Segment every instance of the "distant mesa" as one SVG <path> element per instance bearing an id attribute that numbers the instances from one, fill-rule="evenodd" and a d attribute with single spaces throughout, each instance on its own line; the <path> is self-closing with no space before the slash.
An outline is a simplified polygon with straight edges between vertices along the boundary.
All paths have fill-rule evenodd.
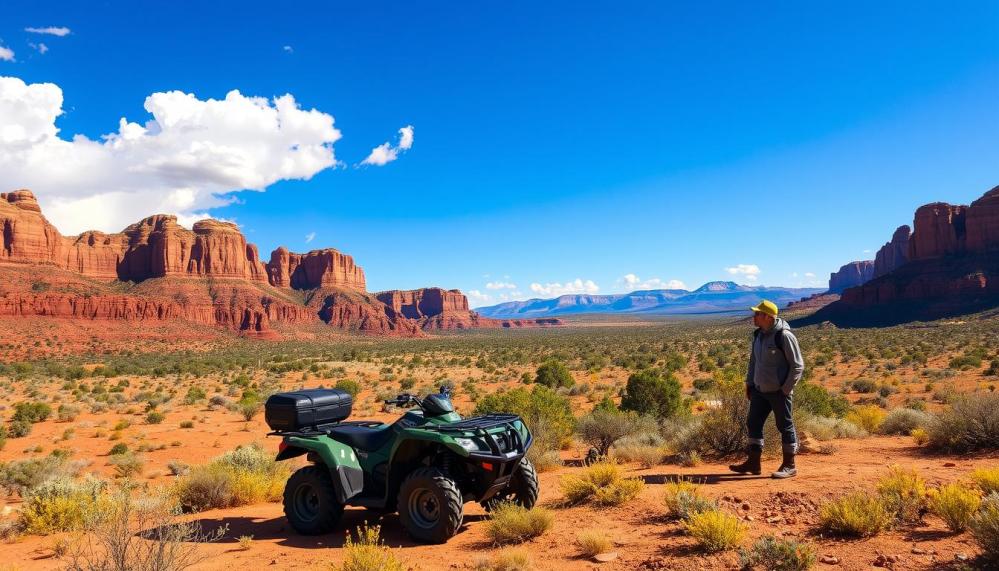
<path id="1" fill-rule="evenodd" d="M 397 335 L 418 335 L 427 330 L 546 326 L 561 325 L 557 320 L 513 323 L 485 318 L 468 309 L 467 299 L 460 291 L 435 288 L 367 294 L 364 272 L 349 255 L 328 248 L 297 254 L 279 246 L 265 263 L 235 224 L 212 219 L 196 222 L 191 230 L 181 227 L 174 216 L 154 214 L 116 233 L 85 232 L 77 236 L 63 236 L 45 218 L 34 195 L 26 189 L 0 194 L 0 284 L 0 316 L 124 321 L 129 322 L 181 320 L 219 326 L 262 337 L 279 337 L 277 329 L 325 324 L 342 330 Z"/>
<path id="2" fill-rule="evenodd" d="M 741 285 L 730 281 L 716 281 L 707 283 L 693 291 L 678 289 L 636 291 L 624 294 L 600 295 L 566 295 L 551 299 L 534 299 L 476 308 L 481 315 L 497 318 L 537 318 L 589 314 L 620 314 L 653 316 L 676 315 L 703 315 L 747 312 L 749 307 L 758 303 L 761 298 L 767 298 L 781 306 L 824 291 L 820 288 L 791 288 Z"/>
<path id="3" fill-rule="evenodd" d="M 845 325 L 886 324 L 959 315 L 999 306 L 999 185 L 967 206 L 937 202 L 919 207 L 915 212 L 911 233 L 908 226 L 899 227 L 888 242 L 877 253 L 871 278 L 843 289 L 839 300 L 803 319 L 802 324 L 825 320 Z"/>

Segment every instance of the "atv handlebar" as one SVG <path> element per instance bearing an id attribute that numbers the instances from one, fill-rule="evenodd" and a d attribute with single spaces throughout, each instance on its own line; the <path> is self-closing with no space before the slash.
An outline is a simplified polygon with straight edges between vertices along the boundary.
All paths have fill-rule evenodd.
<path id="1" fill-rule="evenodd" d="M 424 407 L 423 401 L 416 395 L 409 393 L 402 393 L 394 398 L 385 400 L 384 403 L 388 405 L 400 406 L 404 406 L 411 403 L 423 409 Z M 451 389 L 446 385 L 442 385 L 439 390 L 439 394 L 444 397 L 450 399 L 451 395 Z"/>

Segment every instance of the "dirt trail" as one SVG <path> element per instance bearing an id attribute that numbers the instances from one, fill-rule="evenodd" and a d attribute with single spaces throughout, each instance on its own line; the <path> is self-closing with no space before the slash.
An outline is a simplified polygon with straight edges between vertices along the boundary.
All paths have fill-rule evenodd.
<path id="1" fill-rule="evenodd" d="M 664 569 L 693 570 L 737 568 L 738 554 L 705 555 L 697 551 L 677 524 L 663 519 L 662 483 L 678 476 L 702 482 L 706 495 L 744 516 L 751 529 L 747 542 L 768 532 L 807 539 L 815 544 L 819 553 L 840 559 L 836 566 L 819 563 L 817 569 L 868 570 L 881 555 L 895 557 L 894 569 L 930 569 L 953 564 L 957 555 L 973 557 L 978 551 L 968 534 L 951 535 L 939 520 L 929 515 L 922 526 L 883 534 L 871 539 L 844 541 L 824 538 L 816 534 L 817 505 L 826 499 L 857 487 L 870 487 L 892 464 L 916 468 L 931 485 L 960 479 L 975 467 L 999 465 L 996 456 L 972 458 L 927 456 L 906 438 L 877 437 L 860 440 L 841 440 L 834 455 L 801 455 L 799 477 L 785 481 L 731 475 L 723 464 L 707 463 L 691 468 L 663 465 L 646 471 L 629 465 L 628 475 L 641 477 L 649 484 L 639 499 L 620 508 L 558 507 L 560 476 L 581 470 L 573 466 L 542 474 L 541 503 L 557 511 L 554 530 L 522 546 L 530 555 L 537 569 Z M 196 567 L 200 570 L 229 570 L 237 568 L 322 569 L 342 559 L 343 531 L 316 538 L 299 537 L 288 529 L 279 504 L 273 503 L 201 513 L 196 517 L 209 529 L 228 524 L 229 531 L 221 542 L 202 547 L 210 557 Z M 447 545 L 425 546 L 409 542 L 394 515 L 381 516 L 359 509 L 349 509 L 344 519 L 345 530 L 365 522 L 381 523 L 385 540 L 411 569 L 469 569 L 476 560 L 496 553 L 484 536 L 484 512 L 475 504 L 466 504 L 465 526 Z M 26 571 L 60 567 L 52 552 L 54 538 L 26 537 L 16 543 L 0 545 L 0 561 Z M 589 529 L 603 530 L 617 544 L 618 560 L 600 565 L 580 558 L 574 542 L 576 533 Z M 250 535 L 254 538 L 249 550 L 240 550 L 237 538 Z M 771 458 L 765 467 L 773 470 L 779 462 Z"/>

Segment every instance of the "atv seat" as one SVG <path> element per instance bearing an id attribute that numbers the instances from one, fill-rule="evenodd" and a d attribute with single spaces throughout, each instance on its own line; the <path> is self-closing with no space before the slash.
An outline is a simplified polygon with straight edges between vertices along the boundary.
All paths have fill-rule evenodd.
<path id="1" fill-rule="evenodd" d="M 378 449 L 390 439 L 392 433 L 390 423 L 376 426 L 352 425 L 334 426 L 327 431 L 330 438 L 356 449 L 364 451 L 374 451 Z"/>

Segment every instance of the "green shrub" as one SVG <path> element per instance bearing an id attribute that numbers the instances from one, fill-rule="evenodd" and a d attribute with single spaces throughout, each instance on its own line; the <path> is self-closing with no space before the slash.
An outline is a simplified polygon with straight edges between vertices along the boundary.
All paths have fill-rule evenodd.
<path id="1" fill-rule="evenodd" d="M 820 520 L 822 528 L 833 534 L 857 537 L 867 537 L 875 535 L 887 528 L 892 520 L 892 515 L 880 497 L 858 491 L 824 504 L 820 510 Z"/>
<path id="2" fill-rule="evenodd" d="M 558 451 L 568 444 L 574 431 L 575 421 L 570 402 L 567 398 L 544 386 L 536 386 L 531 390 L 521 387 L 506 391 L 501 391 L 482 397 L 477 403 L 474 411 L 476 415 L 492 413 L 510 413 L 519 415 L 531 431 L 534 442 L 527 455 L 539 470 L 558 462 Z"/>
<path id="3" fill-rule="evenodd" d="M 992 493 L 983 500 L 979 509 L 972 518 L 970 524 L 971 533 L 981 549 L 983 559 L 994 563 L 999 561 L 999 493 Z"/>
<path id="4" fill-rule="evenodd" d="M 792 539 L 786 539 L 768 535 L 757 540 L 749 550 L 741 552 L 741 563 L 744 568 L 754 568 L 769 571 L 806 571 L 814 566 L 816 561 L 816 553 L 814 548 L 809 544 Z"/>
<path id="5" fill-rule="evenodd" d="M 162 413 L 154 410 L 149 412 L 146 416 L 146 422 L 149 424 L 157 424 L 162 423 L 166 416 Z"/>
<path id="6" fill-rule="evenodd" d="M 361 391 L 361 385 L 357 381 L 346 379 L 341 379 L 336 382 L 335 387 L 337 389 L 342 390 L 350 394 L 354 399 Z"/>
<path id="7" fill-rule="evenodd" d="M 10 438 L 20 438 L 28 435 L 32 429 L 32 423 L 26 420 L 13 420 L 8 424 L 7 431 Z"/>
<path id="8" fill-rule="evenodd" d="M 556 360 L 549 360 L 542 364 L 537 370 L 534 383 L 551 388 L 568 387 L 574 386 L 575 382 L 568 369 L 564 364 Z"/>
<path id="9" fill-rule="evenodd" d="M 130 478 L 141 474 L 144 465 L 144 461 L 140 456 L 130 452 L 123 453 L 114 455 L 109 458 L 109 463 L 114 469 L 116 476 L 120 478 Z"/>
<path id="10" fill-rule="evenodd" d="M 512 502 L 504 502 L 492 509 L 490 513 L 486 528 L 486 535 L 495 544 L 520 543 L 541 535 L 551 529 L 554 521 L 554 514 L 549 510 L 539 507 L 529 509 Z"/>
<path id="11" fill-rule="evenodd" d="M 677 480 L 666 483 L 664 487 L 663 501 L 667 509 L 667 515 L 672 519 L 687 520 L 693 515 L 718 508 L 717 503 L 702 496 L 697 485 L 685 480 Z"/>
<path id="12" fill-rule="evenodd" d="M 19 518 L 22 526 L 28 533 L 43 535 L 66 531 L 80 530 L 91 517 L 100 510 L 104 484 L 98 480 L 90 478 L 77 482 L 69 478 L 55 478 L 47 481 L 31 491 L 25 498 Z"/>
<path id="13" fill-rule="evenodd" d="M 626 383 L 625 396 L 623 396 L 620 409 L 634 411 L 641 415 L 648 415 L 661 420 L 673 417 L 686 411 L 686 405 L 682 398 L 680 383 L 672 374 L 668 374 L 665 378 L 655 371 L 645 370 L 631 375 Z"/>
<path id="14" fill-rule="evenodd" d="M 67 464 L 65 458 L 58 456 L 47 456 L 49 457 L 18 460 L 0 464 L 0 485 L 10 493 L 16 493 L 23 497 L 46 482 L 60 478 L 71 478 L 76 471 L 75 467 Z"/>
<path id="15" fill-rule="evenodd" d="M 844 417 L 850 408 L 849 401 L 841 395 L 833 395 L 819 384 L 803 381 L 797 384 L 794 389 L 794 405 L 796 409 L 816 416 L 827 417 Z"/>
<path id="16" fill-rule="evenodd" d="M 636 414 L 617 411 L 595 410 L 580 418 L 577 422 L 576 431 L 582 441 L 597 449 L 600 455 L 606 455 L 613 444 L 620 439 L 636 432 L 643 425 Z"/>
<path id="17" fill-rule="evenodd" d="M 957 483 L 952 483 L 930 491 L 928 495 L 928 503 L 930 511 L 942 519 L 951 531 L 959 533 L 967 529 L 973 516 L 981 504 L 981 496 L 978 491 Z"/>
<path id="18" fill-rule="evenodd" d="M 993 450 L 999 448 L 999 393 L 977 393 L 973 396 L 965 396 L 957 399 L 945 410 L 938 415 L 936 420 L 927 427 L 930 447 L 937 450 L 954 453 L 964 453 L 982 450 Z"/>
<path id="19" fill-rule="evenodd" d="M 192 405 L 198 402 L 205 400 L 207 397 L 206 391 L 199 387 L 193 386 L 188 389 L 183 402 L 188 405 Z"/>
<path id="20" fill-rule="evenodd" d="M 735 548 L 741 543 L 746 532 L 746 526 L 734 515 L 719 509 L 714 509 L 692 514 L 685 523 L 685 531 L 691 535 L 702 549 L 711 552 L 717 552 Z"/>
<path id="21" fill-rule="evenodd" d="M 80 407 L 74 405 L 64 404 L 60 404 L 57 410 L 57 420 L 61 422 L 70 422 L 76 419 L 80 413 Z"/>
<path id="22" fill-rule="evenodd" d="M 124 443 L 117 443 L 113 445 L 109 452 L 110 456 L 124 454 L 128 452 L 128 446 Z"/>
<path id="23" fill-rule="evenodd" d="M 869 379 L 857 379 L 851 382 L 851 386 L 854 391 L 865 394 L 874 392 L 876 390 L 877 386 L 875 382 Z"/>
<path id="24" fill-rule="evenodd" d="M 899 435 L 908 436 L 915 428 L 924 428 L 932 422 L 933 416 L 927 413 L 908 408 L 898 408 L 891 411 L 885 416 L 880 425 L 880 433 L 888 435 Z"/>
<path id="25" fill-rule="evenodd" d="M 51 415 L 52 411 L 51 406 L 43 402 L 22 402 L 14 405 L 14 413 L 11 418 L 12 421 L 25 421 L 29 423 L 37 423 L 45 420 Z"/>

